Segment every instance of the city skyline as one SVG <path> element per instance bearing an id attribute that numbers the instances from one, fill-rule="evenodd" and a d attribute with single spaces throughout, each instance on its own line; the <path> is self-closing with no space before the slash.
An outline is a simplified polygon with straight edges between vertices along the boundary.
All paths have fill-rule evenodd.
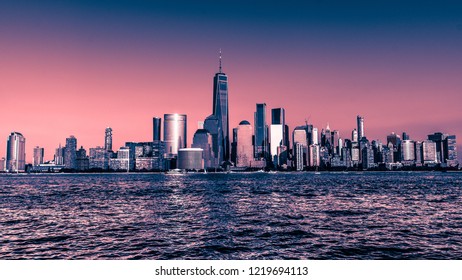
<path id="1" fill-rule="evenodd" d="M 210 78 L 217 70 L 217 50 L 223 48 L 224 70 L 230 77 L 229 88 L 230 128 L 235 128 L 243 119 L 254 125 L 255 104 L 265 102 L 268 108 L 285 108 L 290 131 L 307 120 L 320 129 L 328 124 L 339 131 L 342 138 L 349 137 L 355 125 L 354 116 L 365 116 L 367 138 L 383 140 L 393 131 L 400 135 L 405 130 L 414 139 L 426 139 L 427 135 L 440 131 L 460 136 L 462 118 L 459 112 L 462 84 L 458 75 L 462 72 L 462 32 L 459 6 L 422 3 L 418 5 L 392 3 L 349 7 L 308 3 L 291 3 L 279 9 L 272 5 L 258 9 L 255 3 L 243 9 L 239 4 L 224 4 L 226 9 L 208 6 L 206 2 L 181 8 L 172 4 L 155 5 L 147 2 L 120 2 L 111 5 L 100 2 L 56 5 L 53 1 L 45 1 L 39 6 L 26 1 L 0 4 L 0 30 L 2 34 L 0 74 L 2 81 L 0 88 L 1 104 L 0 147 L 6 147 L 6 138 L 13 131 L 20 131 L 26 138 L 27 161 L 32 163 L 33 147 L 38 146 L 45 148 L 45 160 L 50 160 L 55 149 L 71 135 L 78 137 L 78 147 L 105 146 L 101 130 L 109 126 L 113 129 L 113 149 L 118 149 L 127 141 L 150 141 L 152 135 L 151 118 L 168 113 L 184 113 L 188 115 L 188 144 L 192 143 L 196 122 L 206 119 L 212 106 Z M 0 148 L 0 157 L 6 157 L 5 148 Z M 395 7 L 405 8 L 394 12 Z M 223 17 L 217 17 L 218 10 Z"/>

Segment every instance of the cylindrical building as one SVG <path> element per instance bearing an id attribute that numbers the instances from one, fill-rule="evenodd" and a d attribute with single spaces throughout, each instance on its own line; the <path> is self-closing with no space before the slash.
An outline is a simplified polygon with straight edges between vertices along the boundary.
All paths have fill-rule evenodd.
<path id="1" fill-rule="evenodd" d="M 199 170 L 204 168 L 203 163 L 202 152 L 203 154 L 203 149 L 199 148 L 185 148 L 183 149 L 179 149 L 178 153 L 177 166 L 178 169 L 189 170 Z"/>
<path id="2" fill-rule="evenodd" d="M 166 156 L 172 158 L 178 154 L 178 150 L 187 147 L 187 116 L 183 114 L 164 114 L 164 132 L 165 152 Z"/>

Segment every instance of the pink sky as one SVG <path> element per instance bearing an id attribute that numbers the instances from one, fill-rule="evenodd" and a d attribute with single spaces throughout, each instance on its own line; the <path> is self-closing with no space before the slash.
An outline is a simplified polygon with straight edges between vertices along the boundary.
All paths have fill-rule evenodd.
<path id="1" fill-rule="evenodd" d="M 14 38 L 0 46 L 0 99 L 0 158 L 5 156 L 7 136 L 13 131 L 19 131 L 26 137 L 27 161 L 32 161 L 33 146 L 45 147 L 45 160 L 51 160 L 56 147 L 70 135 L 76 135 L 79 148 L 82 144 L 86 149 L 104 144 L 104 129 L 108 126 L 113 128 L 114 149 L 120 148 L 127 141 L 150 141 L 152 137 L 152 117 L 170 113 L 183 113 L 188 115 L 188 146 L 199 122 L 211 113 L 212 93 L 212 78 L 218 67 L 217 50 L 214 45 L 201 50 L 198 46 L 169 48 L 168 44 L 147 48 L 128 46 L 106 48 L 102 45 L 77 44 L 73 41 L 56 41 Z M 397 50 L 368 49 L 352 52 L 352 48 L 339 49 L 316 45 L 303 52 L 294 47 L 294 52 L 258 51 L 259 46 L 251 45 L 234 49 L 232 45 L 224 49 L 223 70 L 229 77 L 230 127 L 235 127 L 243 118 L 253 123 L 255 103 L 266 102 L 270 121 L 270 108 L 285 107 L 289 128 L 304 124 L 305 118 L 320 129 L 329 122 L 331 128 L 340 130 L 341 138 L 350 138 L 358 114 L 365 116 L 366 137 L 384 141 L 389 132 L 401 133 L 405 130 L 415 140 L 425 139 L 427 134 L 439 131 L 460 136 L 462 118 L 460 106 L 462 100 L 461 57 L 445 56 L 446 46 L 430 45 L 425 53 L 418 53 L 410 47 Z"/>

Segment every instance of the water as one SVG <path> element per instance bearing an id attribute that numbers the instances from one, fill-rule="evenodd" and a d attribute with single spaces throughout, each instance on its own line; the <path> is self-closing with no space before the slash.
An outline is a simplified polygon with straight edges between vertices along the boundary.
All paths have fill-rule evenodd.
<path id="1" fill-rule="evenodd" d="M 24 175 L 0 176 L 0 259 L 462 259 L 462 173 L 416 173 L 395 172 L 391 173 L 324 173 L 318 176 L 312 173 L 264 174 L 195 174 L 179 175 L 157 174 Z"/>

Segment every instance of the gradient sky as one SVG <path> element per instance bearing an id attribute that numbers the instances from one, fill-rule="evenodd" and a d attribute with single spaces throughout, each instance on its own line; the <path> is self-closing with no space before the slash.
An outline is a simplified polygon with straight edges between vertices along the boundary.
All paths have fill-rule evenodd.
<path id="1" fill-rule="evenodd" d="M 104 144 L 104 128 L 113 127 L 114 150 L 128 141 L 150 141 L 152 137 L 152 117 L 170 113 L 188 114 L 188 146 L 199 122 L 212 113 L 212 78 L 218 67 L 218 49 L 223 48 L 223 70 L 229 77 L 230 127 L 235 127 L 243 118 L 253 123 L 255 103 L 266 102 L 267 108 L 284 107 L 290 128 L 303 124 L 306 119 L 320 129 L 328 123 L 332 129 L 338 129 L 342 138 L 350 138 L 358 114 L 365 116 L 366 137 L 384 141 L 390 132 L 408 132 L 413 140 L 423 140 L 427 134 L 439 131 L 456 135 L 462 145 L 462 4 L 454 1 L 186 1 L 46 1 L 1 0 L 0 5 L 0 157 L 5 156 L 7 136 L 13 131 L 20 131 L 26 138 L 27 160 L 32 161 L 32 150 L 35 145 L 45 147 L 45 160 L 52 159 L 55 148 L 73 134 L 86 149 Z"/>

